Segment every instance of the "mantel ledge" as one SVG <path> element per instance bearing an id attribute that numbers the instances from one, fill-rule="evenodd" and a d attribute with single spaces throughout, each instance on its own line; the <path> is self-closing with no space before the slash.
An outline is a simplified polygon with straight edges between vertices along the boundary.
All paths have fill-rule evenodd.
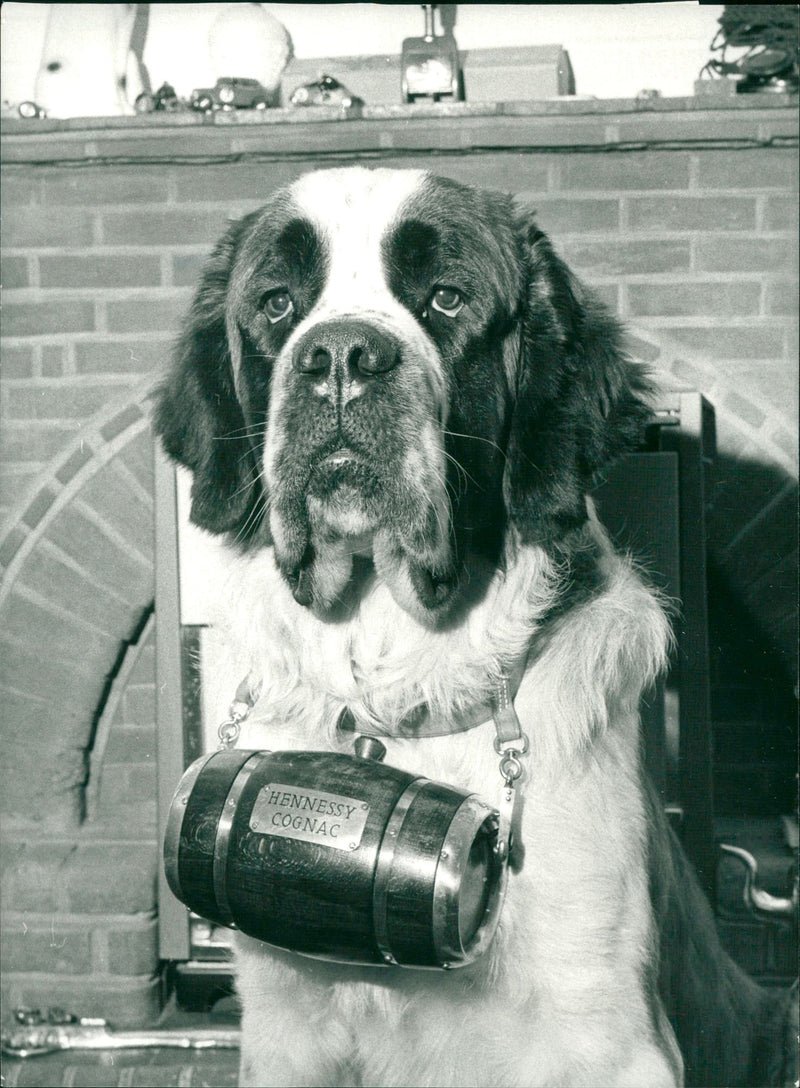
<path id="1" fill-rule="evenodd" d="M 5 166 L 53 165 L 58 163 L 145 162 L 209 158 L 219 162 L 251 156 L 272 157 L 332 154 L 460 153 L 485 150 L 558 151 L 626 150 L 702 146 L 770 147 L 798 145 L 798 96 L 760 94 L 727 98 L 704 95 L 686 98 L 602 99 L 572 96 L 525 102 L 378 105 L 347 111 L 337 107 L 286 108 L 221 112 L 206 115 L 189 111 L 111 117 L 3 119 L 2 155 Z"/>

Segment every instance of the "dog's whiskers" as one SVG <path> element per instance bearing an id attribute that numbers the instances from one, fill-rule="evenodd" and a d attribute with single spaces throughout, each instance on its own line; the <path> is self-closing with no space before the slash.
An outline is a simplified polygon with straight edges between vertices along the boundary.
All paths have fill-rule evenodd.
<path id="1" fill-rule="evenodd" d="M 256 439 L 260 438 L 263 432 L 263 428 L 259 428 L 246 426 L 229 432 L 225 435 L 216 436 L 212 436 L 212 441 L 216 442 L 229 441 L 239 441 L 244 438 L 249 439 Z"/>
<path id="2" fill-rule="evenodd" d="M 479 490 L 485 490 L 479 483 L 463 466 L 455 457 L 446 451 L 444 451 L 446 457 L 455 467 L 458 473 L 459 485 L 459 491 L 456 497 L 460 498 L 461 494 L 466 491 L 466 484 L 468 480 L 476 486 Z"/>
<path id="3" fill-rule="evenodd" d="M 267 513 L 269 506 L 268 497 L 262 492 L 256 499 L 245 521 L 240 528 L 234 539 L 234 543 L 238 544 L 244 542 L 251 528 L 260 522 Z"/>
<path id="4" fill-rule="evenodd" d="M 464 434 L 445 429 L 443 434 L 452 437 L 462 438 L 478 442 L 482 442 L 488 445 L 500 453 L 504 460 L 507 459 L 507 453 L 496 441 L 480 436 Z"/>
<path id="5" fill-rule="evenodd" d="M 450 527 L 453 523 L 453 512 L 452 503 L 447 485 L 446 474 L 441 472 L 438 468 L 432 467 L 431 471 L 440 488 L 447 510 L 443 512 L 438 504 L 432 504 L 441 541 L 449 538 Z"/>

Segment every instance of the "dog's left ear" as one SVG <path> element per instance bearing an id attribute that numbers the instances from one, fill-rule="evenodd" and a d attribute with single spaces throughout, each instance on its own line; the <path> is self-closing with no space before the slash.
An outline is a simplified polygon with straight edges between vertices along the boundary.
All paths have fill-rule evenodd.
<path id="1" fill-rule="evenodd" d="M 640 367 L 628 358 L 621 344 L 621 330 L 613 317 L 554 252 L 548 238 L 529 221 L 522 226 L 526 273 L 526 296 L 523 302 L 516 391 L 507 449 L 504 494 L 509 513 L 524 542 L 546 544 L 556 541 L 587 520 L 585 497 L 605 464 L 634 446 L 649 412 L 647 401 L 652 387 Z"/>

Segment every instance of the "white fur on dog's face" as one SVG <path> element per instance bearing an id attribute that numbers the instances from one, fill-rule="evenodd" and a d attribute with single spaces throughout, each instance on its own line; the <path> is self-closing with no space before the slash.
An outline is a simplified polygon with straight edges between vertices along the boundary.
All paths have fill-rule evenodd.
<path id="1" fill-rule="evenodd" d="M 421 376 L 431 388 L 425 392 L 443 411 L 446 407 L 446 380 L 435 344 L 389 288 L 381 244 L 392 226 L 396 224 L 404 209 L 426 181 L 427 174 L 420 170 L 401 171 L 346 168 L 305 175 L 290 189 L 299 210 L 316 227 L 325 244 L 328 267 L 325 286 L 314 308 L 287 343 L 285 352 L 311 324 L 334 318 L 359 317 L 396 334 L 419 360 Z"/>
<path id="2" fill-rule="evenodd" d="M 266 433 L 263 466 L 265 482 L 270 489 L 276 485 L 276 457 L 286 437 L 279 434 L 280 404 L 287 394 L 287 376 L 294 346 L 313 326 L 324 321 L 357 318 L 395 335 L 404 342 L 423 388 L 417 392 L 443 415 L 446 408 L 446 381 L 435 345 L 389 288 L 381 255 L 381 241 L 405 203 L 426 177 L 422 171 L 375 171 L 345 169 L 305 175 L 290 189 L 299 213 L 314 225 L 324 243 L 327 268 L 324 289 L 309 314 L 293 330 L 276 361 L 272 386 L 270 411 Z M 345 374 L 338 390 L 333 387 L 332 375 L 314 384 L 314 391 L 321 399 L 338 400 L 341 407 L 365 393 L 365 384 Z"/>

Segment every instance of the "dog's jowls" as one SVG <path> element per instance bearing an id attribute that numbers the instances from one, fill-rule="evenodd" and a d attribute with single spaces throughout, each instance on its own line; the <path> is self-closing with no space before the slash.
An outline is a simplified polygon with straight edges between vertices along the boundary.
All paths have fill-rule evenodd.
<path id="1" fill-rule="evenodd" d="M 491 722 L 450 736 L 408 737 L 409 714 L 424 704 L 439 721 L 486 700 L 501 672 L 529 651 L 516 709 L 530 741 L 517 854 L 499 931 L 488 953 L 474 965 L 450 972 L 341 966 L 238 939 L 238 984 L 243 1004 L 242 1083 L 254 1085 L 400 1085 L 589 1086 L 750 1085 L 780 1082 L 769 1034 L 781 1028 L 771 1000 L 740 973 L 719 948 L 710 912 L 647 789 L 640 761 L 638 699 L 664 665 L 669 633 L 661 607 L 626 559 L 616 556 L 585 497 L 602 466 L 632 445 L 647 417 L 647 381 L 623 353 L 616 324 L 556 256 L 548 240 L 510 199 L 416 171 L 351 168 L 308 174 L 227 230 L 207 265 L 171 370 L 158 395 L 156 422 L 167 452 L 193 471 L 192 519 L 239 551 L 235 574 L 223 594 L 231 646 L 230 691 L 245 673 L 264 686 L 241 743 L 249 748 L 349 750 L 351 738 L 336 727 L 345 706 L 360 727 L 386 733 L 387 763 L 494 798 L 500 785 Z"/>

